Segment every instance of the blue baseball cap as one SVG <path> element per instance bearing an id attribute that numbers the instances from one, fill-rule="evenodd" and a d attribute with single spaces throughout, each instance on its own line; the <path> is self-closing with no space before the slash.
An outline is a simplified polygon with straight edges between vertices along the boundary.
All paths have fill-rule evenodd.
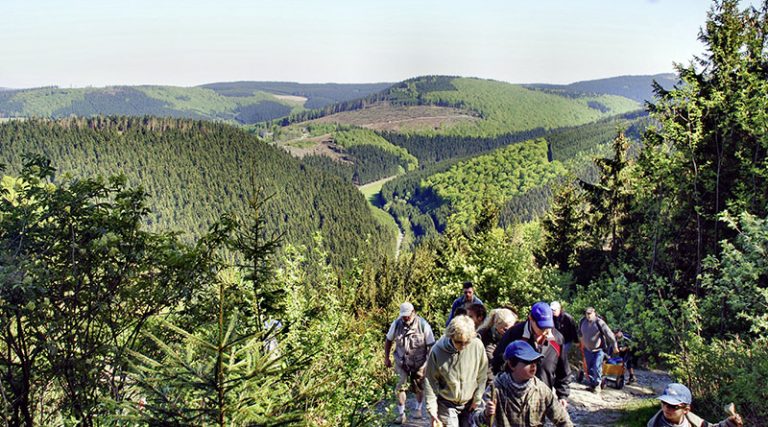
<path id="1" fill-rule="evenodd" d="M 671 405 L 678 405 L 683 404 L 690 405 L 692 401 L 692 396 L 690 390 L 685 385 L 678 383 L 671 383 L 667 385 L 662 394 L 658 399 Z"/>
<path id="2" fill-rule="evenodd" d="M 537 302 L 532 306 L 531 311 L 531 315 L 534 320 L 540 329 L 549 329 L 554 328 L 553 315 L 552 310 L 549 304 L 545 302 Z"/>
<path id="3" fill-rule="evenodd" d="M 528 362 L 532 362 L 543 357 L 543 355 L 537 352 L 528 342 L 522 340 L 518 340 L 509 344 L 506 348 L 504 354 L 504 360 L 508 360 L 515 358 Z"/>

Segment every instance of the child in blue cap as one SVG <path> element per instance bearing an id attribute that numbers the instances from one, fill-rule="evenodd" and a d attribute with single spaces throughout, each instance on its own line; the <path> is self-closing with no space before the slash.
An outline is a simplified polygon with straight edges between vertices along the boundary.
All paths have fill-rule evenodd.
<path id="1" fill-rule="evenodd" d="M 707 422 L 698 416 L 690 412 L 692 397 L 690 390 L 682 384 L 678 383 L 671 383 L 667 385 L 659 399 L 663 408 L 653 416 L 648 422 L 647 427 L 674 427 L 678 426 L 701 427 L 739 427 L 743 426 L 743 420 L 739 414 L 731 414 L 729 418 L 715 424 Z"/>
<path id="2" fill-rule="evenodd" d="M 539 362 L 544 356 L 535 350 L 529 343 L 523 340 L 515 340 L 505 348 L 504 357 L 506 369 L 494 378 L 493 385 L 486 389 L 481 405 L 474 411 L 473 418 L 475 424 L 490 424 L 491 419 L 495 421 L 495 425 L 507 427 L 531 427 L 544 426 L 545 420 L 549 419 L 555 427 L 572 427 L 573 425 L 566 410 L 549 387 L 543 381 L 536 377 Z"/>

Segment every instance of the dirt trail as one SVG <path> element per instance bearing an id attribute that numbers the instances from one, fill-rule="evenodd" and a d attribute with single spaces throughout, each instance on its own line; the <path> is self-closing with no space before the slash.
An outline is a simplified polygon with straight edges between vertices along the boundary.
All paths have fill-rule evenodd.
<path id="1" fill-rule="evenodd" d="M 630 385 L 625 385 L 623 389 L 618 390 L 608 386 L 599 395 L 587 390 L 586 386 L 575 382 L 571 383 L 571 393 L 568 412 L 576 427 L 606 427 L 613 426 L 622 415 L 622 409 L 631 402 L 646 399 L 653 399 L 659 395 L 667 383 L 672 382 L 667 373 L 659 371 L 651 371 L 635 370 L 638 382 Z M 416 400 L 409 394 L 409 399 L 406 405 L 407 422 L 402 426 L 409 427 L 429 427 L 428 418 L 415 419 L 411 416 L 415 412 Z M 391 404 L 387 413 L 392 415 L 390 419 L 394 419 L 394 404 Z"/>

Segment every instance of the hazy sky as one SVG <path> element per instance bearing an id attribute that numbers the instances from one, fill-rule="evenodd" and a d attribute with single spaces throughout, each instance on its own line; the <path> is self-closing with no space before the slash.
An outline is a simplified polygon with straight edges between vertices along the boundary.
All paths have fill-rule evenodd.
<path id="1" fill-rule="evenodd" d="M 69 87 L 146 84 L 195 85 L 209 82 L 241 80 L 319 82 L 394 82 L 419 75 L 440 74 L 489 78 L 516 83 L 537 82 L 562 83 L 626 74 L 652 74 L 672 71 L 672 62 L 686 62 L 704 50 L 696 38 L 711 2 L 704 0 L 319 0 L 119 0 L 0 0 L 0 86 L 17 88 L 50 85 Z M 743 1 L 742 6 L 759 2 Z"/>

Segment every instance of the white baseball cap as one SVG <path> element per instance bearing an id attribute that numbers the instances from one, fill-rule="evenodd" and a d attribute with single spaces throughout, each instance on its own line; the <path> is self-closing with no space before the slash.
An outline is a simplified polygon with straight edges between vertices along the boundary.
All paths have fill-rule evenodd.
<path id="1" fill-rule="evenodd" d="M 405 302 L 400 305 L 400 317 L 402 317 L 410 315 L 414 310 L 414 306 L 409 302 Z"/>

